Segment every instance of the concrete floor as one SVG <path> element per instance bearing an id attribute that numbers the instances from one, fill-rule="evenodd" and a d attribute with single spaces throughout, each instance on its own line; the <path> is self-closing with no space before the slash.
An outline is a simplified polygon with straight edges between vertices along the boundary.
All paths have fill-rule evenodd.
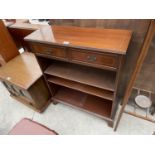
<path id="1" fill-rule="evenodd" d="M 155 124 L 142 120 L 126 114 L 124 114 L 122 118 L 118 129 L 115 133 L 112 128 L 108 127 L 106 122 L 103 120 L 99 118 L 89 114 L 62 104 L 54 105 L 51 104 L 42 114 L 35 112 L 29 108 L 13 99 L 9 96 L 9 94 L 2 84 L 1 82 L 0 84 L 0 134 L 7 134 L 14 125 L 23 118 L 30 118 L 56 131 L 60 134 L 65 135 L 98 135 L 103 134 L 101 135 L 110 134 L 152 134 L 155 130 Z"/>

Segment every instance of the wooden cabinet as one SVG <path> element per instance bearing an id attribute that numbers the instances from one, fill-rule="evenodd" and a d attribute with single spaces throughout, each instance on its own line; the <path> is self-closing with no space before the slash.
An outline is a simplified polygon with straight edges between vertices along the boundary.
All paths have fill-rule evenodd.
<path id="1" fill-rule="evenodd" d="M 52 98 L 54 103 L 60 102 L 83 110 L 93 114 L 106 120 L 112 128 L 118 104 L 117 99 L 117 91 L 119 82 L 119 78 L 122 65 L 123 57 L 125 56 L 131 37 L 131 31 L 125 30 L 115 30 L 105 29 L 85 28 L 74 27 L 64 26 L 53 26 L 52 28 L 49 26 L 42 31 L 38 31 L 34 32 L 25 38 L 31 50 L 36 56 L 45 78 L 47 82 L 51 92 Z"/>
<path id="2" fill-rule="evenodd" d="M 35 110 L 39 112 L 42 112 L 49 103 L 51 98 L 51 96 L 48 88 L 44 78 L 39 67 L 35 58 L 34 54 L 26 52 L 24 52 L 24 53 L 16 57 L 0 68 L 0 77 L 4 85 L 10 93 L 11 97 L 12 97 L 23 103 L 24 103 Z"/>

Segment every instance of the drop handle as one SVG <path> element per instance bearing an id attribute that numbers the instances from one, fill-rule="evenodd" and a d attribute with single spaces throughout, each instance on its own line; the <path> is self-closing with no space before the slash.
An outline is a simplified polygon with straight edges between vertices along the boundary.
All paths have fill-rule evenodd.
<path id="1" fill-rule="evenodd" d="M 89 61 L 93 61 L 91 62 L 96 61 L 96 56 L 87 56 L 87 60 Z"/>

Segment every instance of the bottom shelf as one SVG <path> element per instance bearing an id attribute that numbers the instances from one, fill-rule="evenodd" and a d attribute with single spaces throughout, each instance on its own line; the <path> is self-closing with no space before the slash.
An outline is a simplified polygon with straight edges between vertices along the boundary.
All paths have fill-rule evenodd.
<path id="1" fill-rule="evenodd" d="M 59 87 L 53 98 L 55 101 L 60 102 L 74 106 L 78 107 L 79 108 L 92 113 L 98 116 L 108 120 L 110 119 L 112 106 L 112 101 L 106 100 L 95 96 L 89 95 L 85 93 L 71 89 L 64 87 Z"/>

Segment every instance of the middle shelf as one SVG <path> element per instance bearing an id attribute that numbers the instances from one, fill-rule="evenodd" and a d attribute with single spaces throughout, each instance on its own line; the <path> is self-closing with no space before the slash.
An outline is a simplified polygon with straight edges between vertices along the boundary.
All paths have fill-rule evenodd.
<path id="1" fill-rule="evenodd" d="M 102 89 L 110 91 L 115 91 L 115 84 L 116 76 L 116 72 L 109 71 L 98 69 L 87 67 L 79 65 L 62 62 L 58 62 L 58 63 L 55 62 L 48 66 L 47 69 L 43 72 L 47 75 L 49 75 L 61 78 L 72 81 L 87 85 Z"/>

